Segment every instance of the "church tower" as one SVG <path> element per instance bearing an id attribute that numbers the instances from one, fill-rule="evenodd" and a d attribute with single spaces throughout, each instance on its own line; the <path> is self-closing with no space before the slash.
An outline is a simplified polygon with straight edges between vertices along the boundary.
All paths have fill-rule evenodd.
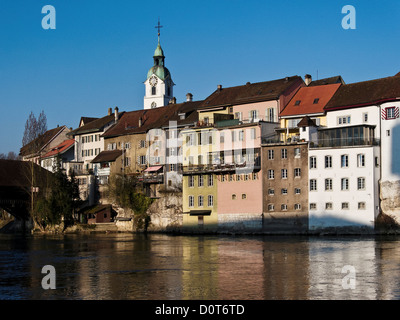
<path id="1" fill-rule="evenodd" d="M 146 81 L 144 82 L 145 86 L 144 109 L 148 109 L 160 107 L 168 105 L 170 100 L 173 98 L 173 86 L 175 85 L 172 80 L 171 75 L 169 71 L 165 66 L 165 57 L 162 49 L 160 43 L 160 28 L 163 26 L 160 26 L 160 21 L 158 21 L 158 26 L 155 27 L 158 28 L 158 44 L 153 57 L 154 61 L 154 65 L 150 68 L 148 72 Z"/>

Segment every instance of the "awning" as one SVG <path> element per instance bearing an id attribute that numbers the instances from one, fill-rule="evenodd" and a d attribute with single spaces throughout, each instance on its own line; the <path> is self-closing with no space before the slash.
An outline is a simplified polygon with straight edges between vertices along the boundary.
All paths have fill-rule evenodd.
<path id="1" fill-rule="evenodd" d="M 189 212 L 190 216 L 196 216 L 207 215 L 207 216 L 211 215 L 211 210 L 190 210 Z"/>
<path id="2" fill-rule="evenodd" d="M 152 167 L 148 167 L 148 168 L 143 171 L 145 172 L 155 172 L 161 169 L 163 167 L 161 166 L 154 166 Z"/>

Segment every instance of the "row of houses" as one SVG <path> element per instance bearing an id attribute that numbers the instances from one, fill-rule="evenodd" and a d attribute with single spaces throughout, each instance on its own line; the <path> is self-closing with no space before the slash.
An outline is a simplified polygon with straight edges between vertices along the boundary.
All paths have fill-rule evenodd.
<path id="1" fill-rule="evenodd" d="M 400 135 L 400 74 L 389 77 L 356 83 L 346 84 L 340 76 L 314 81 L 307 75 L 303 78 L 296 76 L 226 88 L 220 86 L 204 100 L 194 102 L 192 94 L 188 94 L 185 102 L 177 103 L 173 98 L 167 106 L 131 111 L 119 111 L 118 107 L 108 109 L 104 117 L 96 118 L 82 117 L 76 130 L 62 126 L 48 131 L 43 138 L 39 152 L 31 153 L 28 145 L 20 150 L 24 159 L 34 161 L 51 171 L 56 157 L 61 157 L 63 168 L 69 173 L 74 173 L 80 184 L 82 197 L 89 206 L 102 201 L 101 192 L 113 174 L 136 176 L 148 196 L 158 198 L 163 190 L 182 192 L 183 227 L 211 230 L 243 230 L 305 232 L 329 228 L 344 228 L 373 230 L 382 213 L 396 220 L 399 212 L 398 195 L 400 177 L 399 148 L 396 140 Z"/>

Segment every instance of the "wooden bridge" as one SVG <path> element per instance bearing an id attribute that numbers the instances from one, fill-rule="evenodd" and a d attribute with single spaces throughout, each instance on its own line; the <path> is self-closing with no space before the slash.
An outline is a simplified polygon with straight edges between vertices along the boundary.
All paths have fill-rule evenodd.
<path id="1" fill-rule="evenodd" d="M 47 178 L 50 172 L 33 163 L 24 161 L 8 160 L 4 160 L 0 159 L 0 208 L 5 210 L 19 220 L 28 220 L 30 216 L 30 211 L 32 191 L 36 194 L 40 189 L 46 185 Z"/>

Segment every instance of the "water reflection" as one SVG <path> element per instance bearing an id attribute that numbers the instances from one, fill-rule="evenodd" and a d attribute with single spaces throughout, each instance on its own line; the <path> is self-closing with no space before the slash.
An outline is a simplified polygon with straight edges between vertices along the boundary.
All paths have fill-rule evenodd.
<path id="1" fill-rule="evenodd" d="M 0 299 L 94 299 L 123 300 L 127 299 L 220 300 L 250 299 L 255 300 L 297 299 L 400 299 L 399 284 L 400 253 L 399 238 L 351 237 L 340 238 L 312 237 L 231 237 L 113 234 L 94 235 L 30 236 L 0 235 Z M 43 290 L 41 286 L 42 277 L 41 268 L 49 264 L 56 268 L 56 290 Z M 347 289 L 342 286 L 345 275 L 342 271 L 344 266 L 353 266 L 355 272 L 355 289 Z"/>

